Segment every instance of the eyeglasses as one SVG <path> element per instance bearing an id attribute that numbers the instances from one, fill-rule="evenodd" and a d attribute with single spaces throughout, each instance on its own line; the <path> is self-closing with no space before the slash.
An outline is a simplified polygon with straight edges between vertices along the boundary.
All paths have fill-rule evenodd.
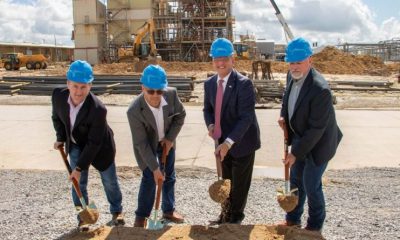
<path id="1" fill-rule="evenodd" d="M 152 89 L 148 89 L 146 90 L 149 95 L 154 95 L 156 93 L 157 95 L 161 95 L 165 92 L 162 90 L 156 90 Z"/>

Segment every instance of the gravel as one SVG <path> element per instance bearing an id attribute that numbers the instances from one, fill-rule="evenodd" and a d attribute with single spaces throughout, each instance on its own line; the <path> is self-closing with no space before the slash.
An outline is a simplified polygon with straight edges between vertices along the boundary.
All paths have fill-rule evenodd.
<path id="1" fill-rule="evenodd" d="M 324 179 L 324 185 L 327 208 L 327 217 L 323 231 L 323 235 L 328 239 L 400 239 L 400 168 L 364 168 L 349 170 L 331 170 L 326 173 Z M 76 231 L 76 224 L 75 211 L 70 199 L 70 186 L 65 171 L 15 170 L 0 170 L 0 233 L 1 239 L 59 239 L 71 233 Z M 216 178 L 213 170 L 199 168 L 195 169 L 187 168 L 178 168 L 177 173 L 176 196 L 177 210 L 186 216 L 186 224 L 195 225 L 207 225 L 209 220 L 215 220 L 219 213 L 219 205 L 213 202 L 208 195 L 208 187 Z M 283 185 L 283 180 L 265 178 L 253 179 L 245 212 L 246 217 L 243 224 L 272 224 L 280 221 L 285 217 L 276 200 L 276 188 Z M 133 226 L 135 209 L 137 204 L 137 195 L 140 177 L 140 172 L 135 168 L 119 167 L 118 174 L 123 195 L 123 203 L 126 216 L 127 226 Z M 90 175 L 89 193 L 100 211 L 99 221 L 94 227 L 107 224 L 111 217 L 108 210 L 108 206 L 98 174 L 94 170 Z"/>

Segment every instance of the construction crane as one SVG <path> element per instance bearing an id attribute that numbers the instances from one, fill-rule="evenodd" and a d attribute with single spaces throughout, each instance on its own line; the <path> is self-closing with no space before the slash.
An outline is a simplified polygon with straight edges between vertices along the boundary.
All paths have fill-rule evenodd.
<path id="1" fill-rule="evenodd" d="M 294 36 L 287 23 L 279 9 L 274 0 L 270 0 L 270 1 L 274 8 L 276 12 L 277 13 L 275 13 L 284 30 L 286 35 L 289 40 L 293 40 L 294 38 Z"/>

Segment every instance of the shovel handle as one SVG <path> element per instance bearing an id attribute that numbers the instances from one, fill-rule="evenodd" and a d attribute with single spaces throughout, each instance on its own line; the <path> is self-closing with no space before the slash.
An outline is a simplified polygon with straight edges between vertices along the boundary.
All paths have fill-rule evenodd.
<path id="1" fill-rule="evenodd" d="M 288 153 L 288 131 L 285 123 L 283 123 L 284 139 L 284 159 L 286 160 Z M 286 164 L 285 165 L 285 181 L 289 181 L 289 163 L 288 163 Z"/>
<path id="2" fill-rule="evenodd" d="M 68 161 L 67 156 L 64 150 L 64 146 L 62 145 L 58 147 L 58 148 L 63 159 L 65 165 L 70 175 L 71 175 L 72 171 L 72 169 Z M 77 195 L 80 199 L 83 199 L 83 195 L 80 189 L 79 184 L 77 180 L 78 179 L 72 178 L 72 183 Z M 87 204 L 82 202 L 82 205 L 87 206 L 85 205 Z"/>
<path id="3" fill-rule="evenodd" d="M 157 184 L 156 197 L 155 205 L 154 207 L 156 211 L 159 209 L 160 202 L 161 192 L 163 184 L 163 183 L 162 179 L 159 179 Z"/>
<path id="4" fill-rule="evenodd" d="M 221 159 L 219 154 L 215 154 L 216 165 L 217 171 L 218 180 L 222 179 L 222 166 Z M 215 150 L 218 146 L 218 140 L 214 140 L 215 148 Z"/>

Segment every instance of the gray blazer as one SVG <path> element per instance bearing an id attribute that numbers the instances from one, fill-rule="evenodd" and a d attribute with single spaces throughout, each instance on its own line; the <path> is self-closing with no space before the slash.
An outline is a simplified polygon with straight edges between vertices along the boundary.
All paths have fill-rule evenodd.
<path id="1" fill-rule="evenodd" d="M 140 169 L 143 170 L 147 167 L 152 171 L 156 170 L 160 166 L 157 159 L 158 135 L 156 122 L 153 114 L 145 101 L 143 93 L 142 93 L 131 103 L 128 109 L 127 114 L 132 136 L 134 155 L 135 153 L 136 160 Z M 183 125 L 186 114 L 185 110 L 178 96 L 175 88 L 168 87 L 163 96 L 168 105 L 163 107 L 164 122 L 165 138 L 173 142 L 176 150 L 176 144 L 175 140 Z"/>

